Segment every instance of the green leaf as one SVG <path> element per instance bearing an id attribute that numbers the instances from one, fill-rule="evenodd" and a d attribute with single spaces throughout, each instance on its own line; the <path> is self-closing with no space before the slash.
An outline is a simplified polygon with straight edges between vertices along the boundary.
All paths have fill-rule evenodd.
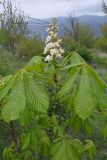
<path id="1" fill-rule="evenodd" d="M 41 64 L 42 62 L 42 57 L 38 56 L 34 56 L 27 64 L 26 66 L 34 66 L 36 64 Z"/>
<path id="2" fill-rule="evenodd" d="M 90 119 L 87 119 L 84 123 L 84 128 L 86 132 L 87 133 L 89 134 L 87 135 L 91 135 L 93 131 L 93 128 L 92 123 Z"/>
<path id="3" fill-rule="evenodd" d="M 57 125 L 53 127 L 53 131 L 55 135 L 60 136 L 65 135 L 65 131 L 63 127 L 58 125 Z"/>
<path id="4" fill-rule="evenodd" d="M 27 133 L 29 134 L 24 135 L 23 139 L 22 148 L 24 150 L 28 148 L 31 143 L 31 133 Z"/>
<path id="5" fill-rule="evenodd" d="M 75 111 L 77 114 L 79 116 L 84 120 L 89 117 L 93 110 L 95 106 L 92 95 L 90 84 L 89 77 L 87 69 L 87 65 L 86 67 L 84 67 L 81 74 L 79 87 L 77 91 L 76 95 L 74 99 L 74 103 Z"/>
<path id="6" fill-rule="evenodd" d="M 81 121 L 80 117 L 78 117 L 78 116 L 74 114 L 75 115 L 73 115 L 69 118 L 67 123 L 69 127 L 70 126 L 71 126 L 73 130 L 73 131 L 77 133 L 80 129 L 82 123 L 82 119 Z"/>
<path id="7" fill-rule="evenodd" d="M 8 96 L 7 101 L 6 99 L 6 103 L 3 107 L 2 113 L 4 120 L 8 122 L 12 120 L 15 120 L 19 118 L 19 114 L 23 111 L 25 107 L 26 97 L 25 98 L 24 84 L 23 79 L 21 75 L 19 75 L 19 77 L 15 80 L 14 85 L 15 86 L 12 86 L 11 92 Z"/>
<path id="8" fill-rule="evenodd" d="M 89 158 L 90 160 L 94 160 L 94 157 L 96 153 L 96 147 L 94 143 L 92 143 L 94 142 L 90 140 L 86 140 L 85 151 L 87 151 L 89 156 Z"/>
<path id="9" fill-rule="evenodd" d="M 93 98 L 96 103 L 100 108 L 105 107 L 106 107 L 107 101 L 107 96 L 105 91 L 106 85 L 104 82 L 96 73 L 89 65 L 88 67 L 88 71 L 90 83 L 90 85 L 92 92 Z"/>
<path id="10" fill-rule="evenodd" d="M 14 150 L 13 149 L 15 146 L 14 142 L 12 143 L 11 144 L 11 145 L 3 150 L 3 160 L 10 160 L 15 159 L 14 156 Z"/>
<path id="11" fill-rule="evenodd" d="M 9 148 L 4 149 L 3 154 L 3 159 L 5 160 L 9 160 L 13 159 L 13 150 L 12 149 L 8 147 Z"/>
<path id="12" fill-rule="evenodd" d="M 83 147 L 82 143 L 78 140 L 74 140 L 76 139 L 72 140 L 72 139 L 68 137 L 63 137 L 65 138 L 61 138 L 57 139 L 55 143 L 52 148 L 51 152 L 52 156 L 52 160 L 61 160 L 59 159 L 64 160 L 82 160 L 82 155 Z"/>
<path id="13" fill-rule="evenodd" d="M 58 93 L 59 99 L 60 97 L 62 98 L 68 91 L 71 92 L 72 86 L 73 85 L 75 80 L 79 77 L 79 78 L 75 86 L 75 88 L 74 92 L 69 94 L 70 95 L 72 100 L 71 100 L 70 104 L 71 103 L 73 102 L 75 111 L 77 115 L 83 119 L 84 120 L 91 116 L 92 111 L 94 111 L 95 107 L 98 107 L 98 109 L 103 109 L 103 107 L 106 107 L 107 101 L 107 95 L 105 89 L 106 91 L 106 85 L 104 82 L 91 67 L 87 64 L 86 63 L 78 53 L 74 52 L 73 52 L 66 56 L 61 65 L 63 66 L 63 69 L 70 69 L 81 68 L 82 71 L 80 75 L 79 73 L 75 72 L 74 73 L 70 79 L 68 79 L 68 80 Z M 66 97 L 63 98 L 66 99 Z M 79 76 L 77 76 L 78 74 Z M 72 107 L 72 104 L 71 105 Z"/>
<path id="14" fill-rule="evenodd" d="M 51 147 L 51 143 L 49 137 L 48 138 L 47 134 L 42 134 L 39 138 L 39 144 L 38 144 L 40 151 L 45 157 L 49 157 Z"/>
<path id="15" fill-rule="evenodd" d="M 27 63 L 26 68 L 28 71 L 32 71 L 33 73 L 33 71 L 37 74 L 38 73 L 39 74 L 43 72 L 43 68 L 44 64 L 42 60 L 42 57 L 38 56 L 35 56 Z"/>
<path id="16" fill-rule="evenodd" d="M 5 121 L 8 122 L 12 120 L 20 119 L 24 122 L 23 120 L 25 119 L 24 117 L 22 118 L 20 117 L 28 115 L 28 113 L 27 114 L 23 114 L 26 109 L 27 112 L 28 108 L 31 112 L 32 109 L 38 112 L 40 112 L 47 113 L 48 105 L 49 107 L 49 102 L 48 97 L 43 88 L 42 86 L 41 88 L 41 84 L 40 82 L 36 83 L 36 81 L 38 81 L 37 77 L 35 82 L 34 76 L 35 75 L 31 73 L 26 71 L 26 69 L 21 69 L 23 70 L 20 70 L 13 76 L 6 80 L 5 84 L 0 88 L 0 100 L 4 99 L 3 100 L 3 103 L 2 116 Z"/>
<path id="17" fill-rule="evenodd" d="M 47 113 L 48 105 L 49 107 L 49 100 L 47 95 L 43 89 L 41 88 L 43 87 L 39 87 L 38 83 L 37 85 L 32 75 L 28 74 L 26 74 L 25 86 L 27 98 L 28 103 L 31 109 L 32 109 L 39 112 Z"/>
<path id="18" fill-rule="evenodd" d="M 30 124 L 32 120 L 33 114 L 32 116 L 32 111 L 26 106 L 24 110 L 22 110 L 24 111 L 20 113 L 20 115 L 19 119 L 22 126 L 26 126 Z"/>
<path id="19" fill-rule="evenodd" d="M 76 51 L 72 52 L 66 56 L 63 60 L 61 64 L 61 66 L 65 66 L 65 67 L 64 68 L 67 68 L 65 69 L 70 68 L 80 65 L 81 65 L 86 63 L 82 57 L 76 52 L 74 52 Z M 64 65 L 68 64 L 69 62 L 71 64 L 67 66 Z"/>
<path id="20" fill-rule="evenodd" d="M 73 84 L 77 78 L 79 74 L 80 70 L 80 68 L 76 68 L 78 69 L 73 70 L 73 72 L 70 79 L 64 84 L 66 85 L 63 85 L 63 86 L 59 92 L 58 93 L 58 97 L 62 98 L 60 97 L 62 97 L 72 88 Z"/>
<path id="21" fill-rule="evenodd" d="M 22 143 L 22 149 L 24 150 L 28 150 L 26 149 L 31 150 L 29 149 L 36 151 L 37 151 L 37 143 L 38 139 L 37 134 L 35 131 L 35 130 L 31 129 L 28 133 L 24 134 L 21 141 Z M 36 131 L 37 131 L 38 130 L 36 130 Z"/>
<path id="22" fill-rule="evenodd" d="M 76 68 L 77 69 L 73 74 L 71 78 L 69 79 L 68 80 L 58 93 L 58 97 L 61 98 L 68 92 L 69 92 L 69 96 L 71 96 L 71 101 L 68 102 L 72 103 L 73 101 L 74 108 L 77 115 L 84 120 L 91 116 L 92 111 L 94 111 L 95 107 L 99 107 L 99 109 L 104 109 L 101 107 L 106 107 L 107 101 L 107 95 L 105 89 L 106 89 L 106 85 L 104 82 L 97 74 L 81 57 L 78 53 L 74 52 L 70 53 L 72 54 L 67 55 L 67 56 L 62 63 L 62 67 L 63 65 L 65 69 L 71 69 L 71 70 Z M 74 82 L 78 77 L 78 80 L 75 86 L 73 94 L 72 94 L 71 90 L 73 86 Z M 82 71 L 81 72 L 77 71 L 81 68 Z M 66 99 L 66 97 L 63 98 Z M 67 65 L 68 64 L 70 65 Z M 80 73 L 82 74 L 79 74 Z M 72 107 L 72 104 L 71 105 Z"/>
<path id="23" fill-rule="evenodd" d="M 103 134 L 105 140 L 107 137 L 107 124 L 106 124 L 103 129 Z"/>
<path id="24" fill-rule="evenodd" d="M 2 78 L 3 80 L 3 82 L 7 82 L 9 80 L 13 77 L 13 75 L 9 75 L 7 76 L 6 76 Z"/>
<path id="25" fill-rule="evenodd" d="M 12 84 L 14 79 L 12 76 L 11 77 L 9 76 L 7 81 L 7 78 L 6 79 L 4 78 L 4 84 L 0 87 L 0 102 L 8 93 L 9 92 L 12 86 Z M 5 81 L 6 80 L 6 81 Z"/>
<path id="26" fill-rule="evenodd" d="M 32 151 L 30 150 L 24 150 L 20 160 L 24 159 L 28 160 L 31 159 L 32 155 Z M 36 159 L 36 156 L 35 159 L 32 160 L 37 160 L 39 159 Z M 19 160 L 18 158 L 17 160 Z"/>

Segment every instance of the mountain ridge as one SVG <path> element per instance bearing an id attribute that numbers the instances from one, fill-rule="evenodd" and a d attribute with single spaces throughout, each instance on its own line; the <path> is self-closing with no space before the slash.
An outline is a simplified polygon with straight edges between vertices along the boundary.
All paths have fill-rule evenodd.
<path id="1" fill-rule="evenodd" d="M 89 25 L 92 30 L 95 34 L 97 36 L 101 35 L 100 29 L 101 31 L 101 26 L 106 23 L 107 23 L 107 18 L 106 16 L 90 15 L 80 15 L 82 16 L 78 16 L 74 18 L 78 19 L 81 24 L 85 25 Z M 46 23 L 44 23 L 44 21 L 48 22 L 52 19 L 51 18 L 47 19 L 49 18 L 45 19 L 41 19 L 42 20 L 38 22 L 34 20 L 30 20 L 28 23 L 29 30 L 30 36 L 34 36 L 35 34 L 39 34 L 41 37 L 41 34 L 43 34 L 42 36 L 45 37 L 47 35 L 46 30 L 46 29 L 48 26 L 48 24 Z M 58 21 L 58 23 L 61 36 L 62 35 L 64 34 L 64 25 L 68 25 L 68 21 L 69 17 L 57 17 Z M 43 20 L 43 22 L 41 21 Z"/>

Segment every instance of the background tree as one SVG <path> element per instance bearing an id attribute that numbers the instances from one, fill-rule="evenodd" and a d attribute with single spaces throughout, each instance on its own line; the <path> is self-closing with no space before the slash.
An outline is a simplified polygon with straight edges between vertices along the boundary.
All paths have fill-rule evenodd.
<path id="1" fill-rule="evenodd" d="M 98 38 L 96 42 L 95 43 L 95 48 L 96 48 L 106 53 L 107 53 L 107 24 L 106 23 L 102 25 L 101 28 L 101 36 L 99 37 Z M 105 14 L 106 16 L 107 12 L 107 6 L 105 1 L 102 2 L 102 7 L 103 11 Z"/>
<path id="2" fill-rule="evenodd" d="M 78 41 L 79 29 L 80 28 L 80 24 L 79 21 L 75 17 L 73 17 L 70 14 L 68 21 L 69 24 L 68 27 L 67 26 L 65 26 L 65 29 L 67 33 L 69 34 L 72 38 L 74 38 L 76 41 Z M 68 28 L 69 27 L 69 28 Z"/>
<path id="3" fill-rule="evenodd" d="M 107 6 L 105 1 L 103 0 L 102 3 L 102 7 L 105 14 L 107 14 Z"/>
<path id="4" fill-rule="evenodd" d="M 0 17 L 1 19 L 1 15 L 2 15 L 0 10 Z M 0 0 L 0 6 L 2 2 Z"/>
<path id="5" fill-rule="evenodd" d="M 84 25 L 80 23 L 76 17 L 69 16 L 68 23 L 70 23 L 66 26 L 64 26 L 66 34 L 69 36 L 67 37 L 73 38 L 75 41 L 80 43 L 80 44 L 85 46 L 89 48 L 93 46 L 91 45 L 94 43 L 92 43 L 94 40 L 94 34 L 89 26 Z"/>
<path id="6" fill-rule="evenodd" d="M 66 51 L 74 51 L 74 50 L 78 52 L 84 59 L 89 61 L 90 59 L 91 61 L 92 53 L 91 55 L 91 50 L 90 50 L 93 46 L 95 39 L 94 33 L 93 32 L 91 28 L 87 25 L 81 24 L 77 18 L 78 17 L 75 17 L 69 16 L 68 21 L 68 25 L 63 27 L 65 28 L 65 36 L 63 36 L 63 47 L 64 47 Z"/>
<path id="7" fill-rule="evenodd" d="M 6 39 L 9 49 L 14 55 L 15 53 L 15 49 L 18 44 L 18 43 L 20 40 L 21 36 L 23 36 L 27 35 L 28 31 L 28 24 L 26 16 L 25 16 L 23 11 L 18 7 L 17 6 L 13 6 L 12 2 L 10 0 L 6 1 L 4 0 L 3 5 L 3 13 L 1 19 L 1 27 L 2 31 L 4 34 L 4 36 Z"/>

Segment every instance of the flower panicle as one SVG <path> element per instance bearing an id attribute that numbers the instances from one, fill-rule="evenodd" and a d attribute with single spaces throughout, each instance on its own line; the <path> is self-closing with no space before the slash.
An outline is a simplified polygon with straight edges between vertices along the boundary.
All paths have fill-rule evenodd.
<path id="1" fill-rule="evenodd" d="M 43 54 L 47 55 L 45 59 L 45 61 L 49 62 L 53 60 L 55 58 L 61 57 L 64 52 L 64 51 L 61 47 L 60 45 L 62 41 L 62 39 L 58 38 L 58 27 L 57 20 L 56 18 L 52 18 L 51 22 L 50 22 L 48 27 L 47 29 L 48 35 L 46 39 L 46 45 L 44 49 L 44 53 Z"/>

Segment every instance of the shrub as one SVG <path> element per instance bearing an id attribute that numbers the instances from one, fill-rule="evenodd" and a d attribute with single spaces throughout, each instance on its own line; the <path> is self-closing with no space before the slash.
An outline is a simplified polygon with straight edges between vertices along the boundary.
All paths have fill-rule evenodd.
<path id="1" fill-rule="evenodd" d="M 87 46 L 85 47 L 92 48 L 93 46 L 93 44 L 95 40 L 95 36 L 93 32 L 91 27 L 89 25 L 85 25 L 80 23 L 77 18 L 70 16 L 68 20 L 68 23 L 66 27 L 65 25 L 65 32 L 69 37 L 82 45 Z"/>
<path id="2" fill-rule="evenodd" d="M 23 11 L 22 11 L 20 7 L 12 4 L 11 0 L 6 0 L 8 1 L 4 1 L 2 6 L 3 8 L 1 18 L 1 27 L 4 32 L 5 37 L 8 45 L 8 50 L 14 55 L 16 51 L 16 47 L 18 44 L 20 40 L 20 38 L 22 35 L 25 36 L 28 34 L 28 20 L 25 15 Z"/>
<path id="3" fill-rule="evenodd" d="M 103 38 L 99 38 L 96 42 L 95 44 L 95 48 L 100 49 L 102 51 L 107 52 L 107 39 Z"/>
<path id="4" fill-rule="evenodd" d="M 20 59 L 19 59 L 15 57 L 10 53 L 4 49 L 2 48 L 0 48 L 0 75 L 3 75 L 4 76 L 8 74 L 6 73 L 11 74 L 13 73 L 18 69 L 20 68 L 26 63 Z"/>
<path id="5" fill-rule="evenodd" d="M 74 40 L 75 39 L 71 39 L 70 37 L 63 37 L 63 46 L 65 50 L 65 51 L 69 52 L 74 51 L 78 52 L 85 60 L 90 61 L 92 56 L 92 54 L 90 50 L 90 49 L 83 45 L 82 45 Z"/>
<path id="6" fill-rule="evenodd" d="M 35 55 L 40 55 L 42 53 L 43 47 L 43 42 L 40 41 L 42 40 L 35 38 L 29 39 L 24 37 L 22 38 L 21 39 L 18 46 L 17 47 L 17 55 L 20 57 L 31 57 Z"/>
<path id="7" fill-rule="evenodd" d="M 66 36 L 61 39 L 63 40 L 62 43 L 63 41 L 62 45 L 65 50 L 65 51 L 69 52 L 70 51 L 74 51 L 78 45 L 78 43 L 72 38 L 68 36 Z"/>
<path id="8" fill-rule="evenodd" d="M 88 48 L 92 48 L 95 40 L 95 37 L 92 30 L 89 26 L 81 25 L 79 30 L 78 41 L 80 44 Z"/>
<path id="9" fill-rule="evenodd" d="M 4 32 L 1 28 L 0 30 L 0 45 L 7 46 L 8 44 L 8 43 L 5 36 Z"/>
<path id="10" fill-rule="evenodd" d="M 78 45 L 77 49 L 76 47 L 76 52 L 80 54 L 85 60 L 90 61 L 92 57 L 92 52 L 90 51 L 91 50 L 86 47 L 81 45 Z"/>
<path id="11" fill-rule="evenodd" d="M 101 31 L 103 38 L 107 38 L 107 24 L 104 24 L 103 26 L 102 24 Z"/>

